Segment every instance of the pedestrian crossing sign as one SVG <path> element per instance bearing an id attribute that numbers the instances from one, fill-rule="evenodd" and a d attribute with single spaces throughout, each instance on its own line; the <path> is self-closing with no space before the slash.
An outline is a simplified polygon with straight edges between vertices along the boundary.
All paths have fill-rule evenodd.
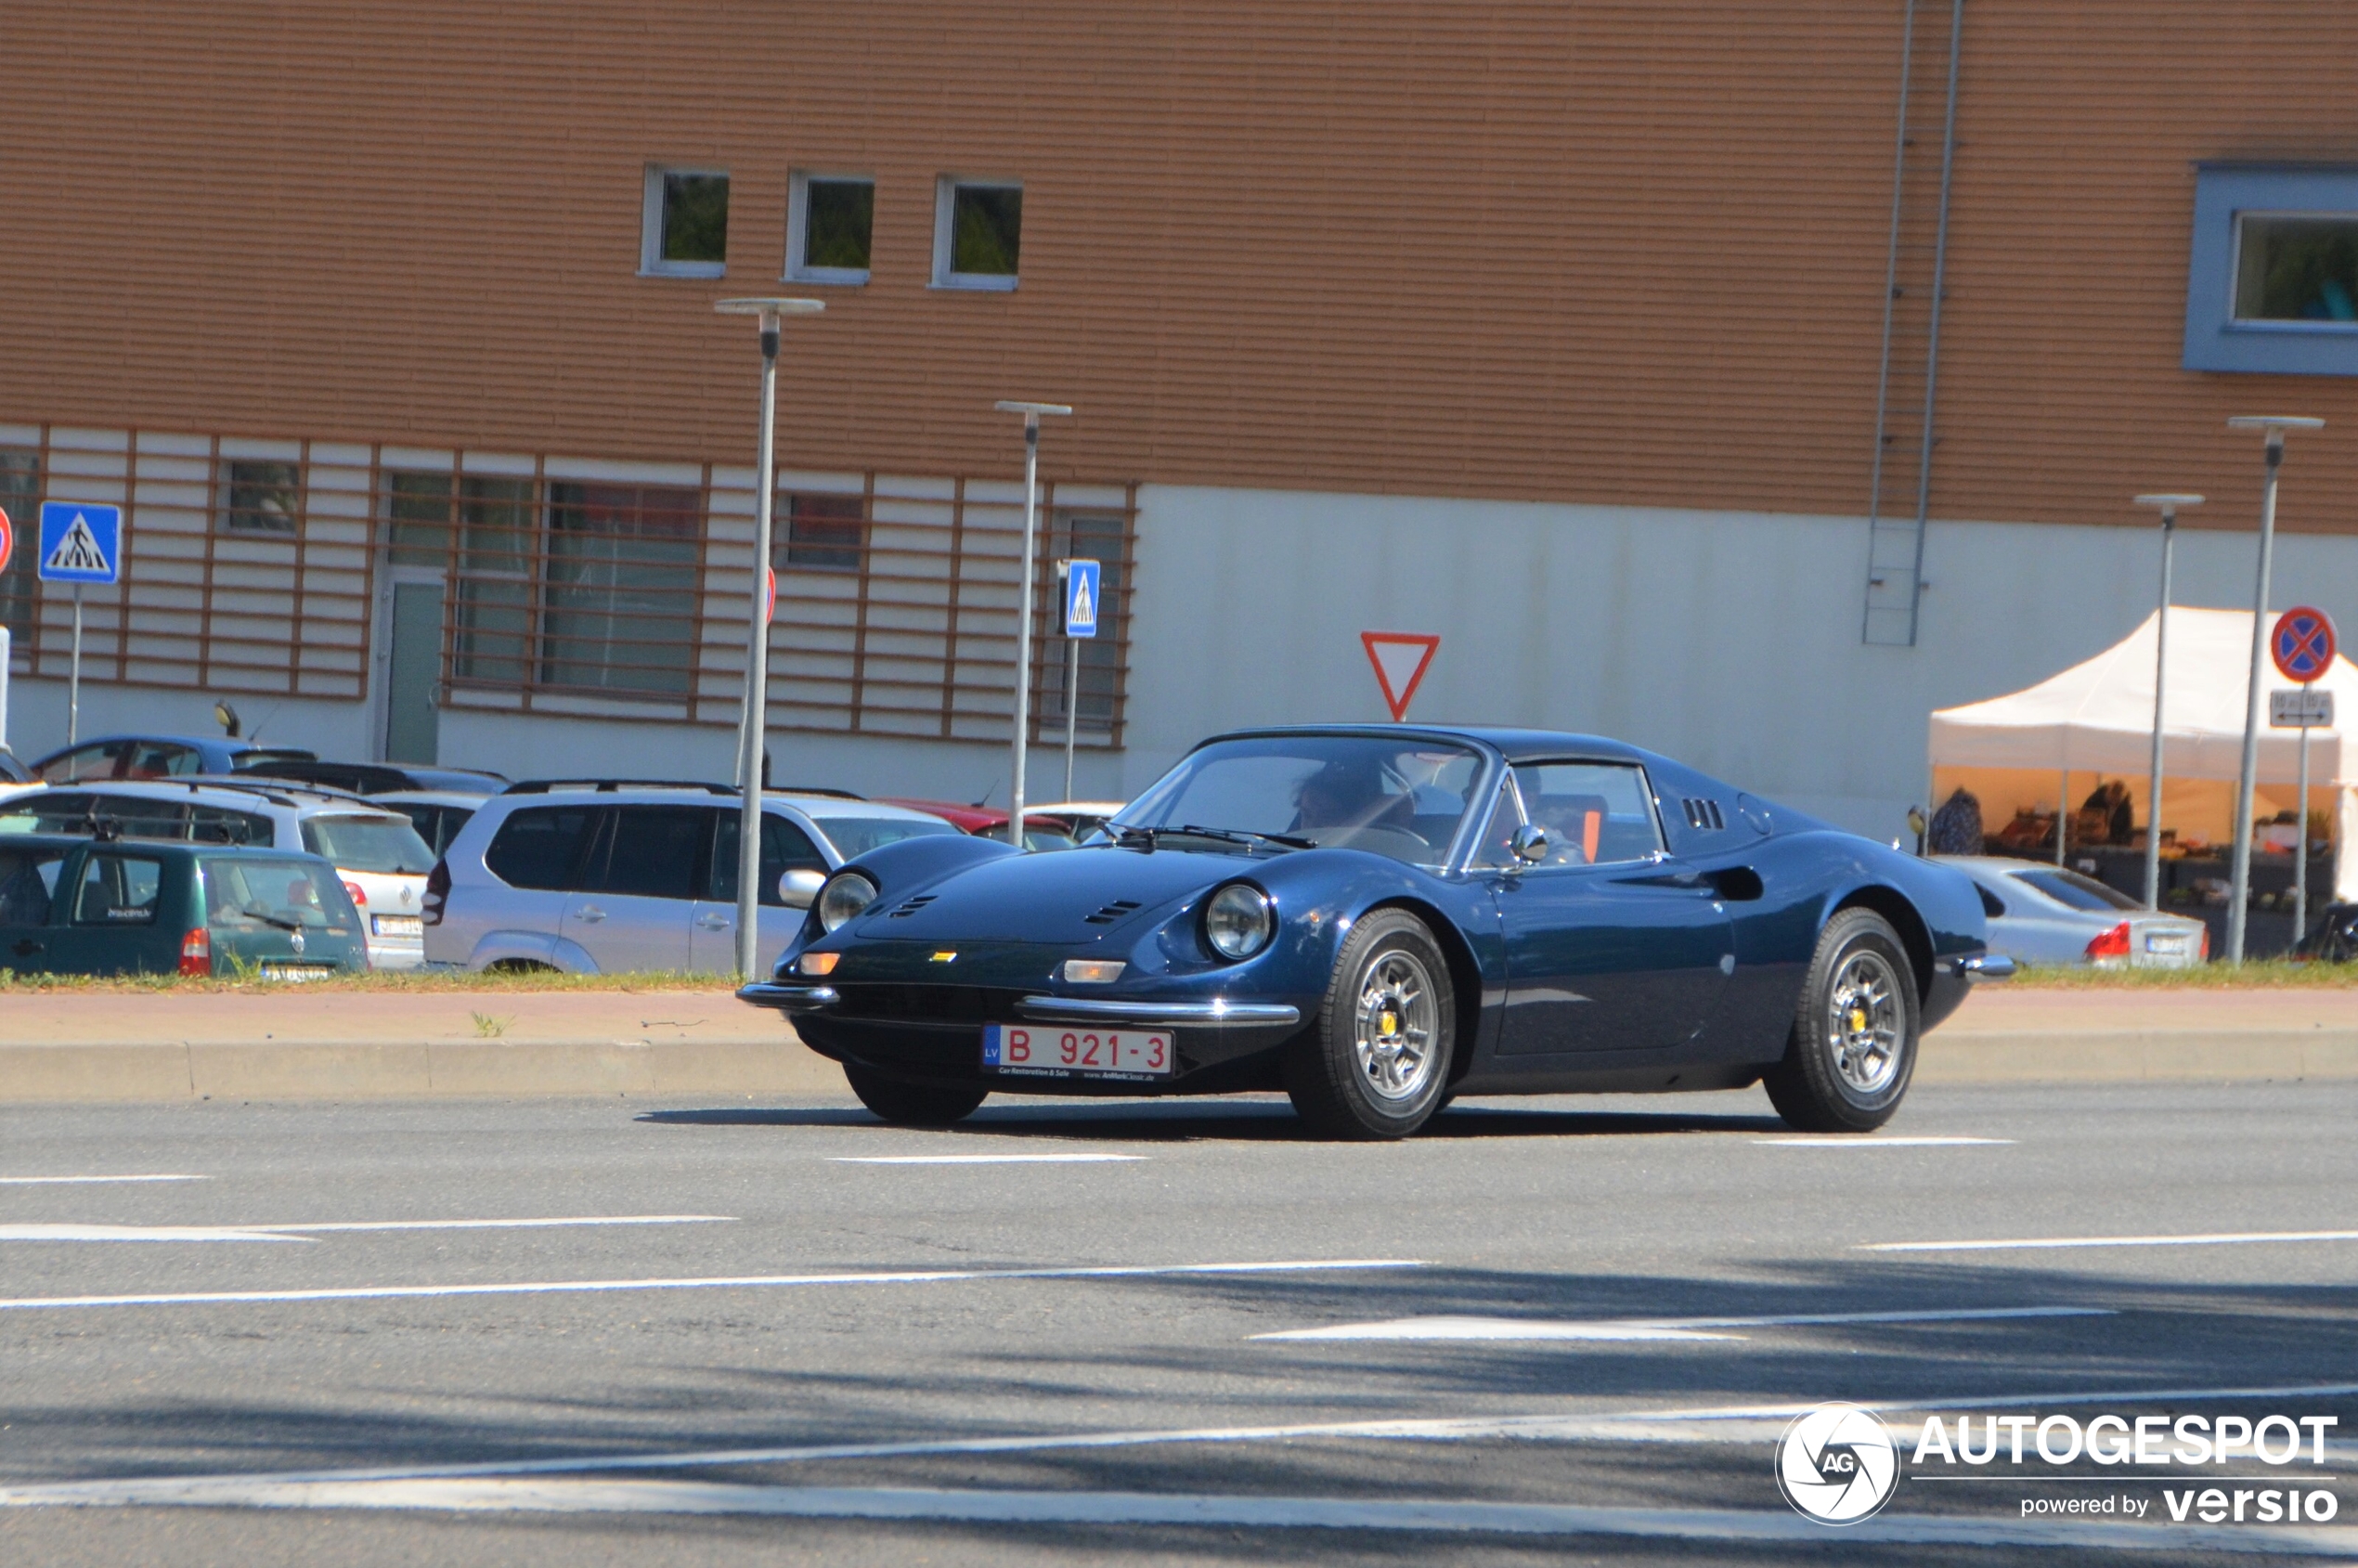
<path id="1" fill-rule="evenodd" d="M 40 580 L 111 585 L 119 579 L 121 562 L 121 507 L 113 505 L 52 500 L 42 503 L 36 571 Z"/>
<path id="2" fill-rule="evenodd" d="M 1097 632 L 1101 563 L 1093 559 L 1073 559 L 1063 563 L 1066 588 L 1065 603 L 1065 635 L 1069 638 L 1094 638 Z"/>

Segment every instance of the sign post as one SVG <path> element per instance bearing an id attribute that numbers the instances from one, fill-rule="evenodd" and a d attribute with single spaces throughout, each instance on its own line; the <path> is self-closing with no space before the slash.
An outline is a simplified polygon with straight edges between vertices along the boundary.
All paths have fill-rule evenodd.
<path id="1" fill-rule="evenodd" d="M 1437 651 L 1441 637 L 1433 634 L 1362 631 L 1361 640 L 1394 722 L 1404 722 L 1408 707 Z"/>
<path id="2" fill-rule="evenodd" d="M 11 638 L 7 627 L 0 624 L 0 749 L 6 749 L 7 744 L 8 686 L 11 654 Z M 0 509 L 0 575 L 5 575 L 12 554 L 14 541 L 13 525 L 5 509 Z"/>
<path id="3" fill-rule="evenodd" d="M 2305 933 L 2308 901 L 2310 765 L 2309 732 L 2312 728 L 2332 726 L 2332 692 L 2317 693 L 2313 683 L 2333 665 L 2337 638 L 2330 617 L 2314 607 L 2300 606 L 2287 611 L 2277 619 L 2270 638 L 2271 655 L 2279 672 L 2299 684 L 2299 692 L 2272 693 L 2270 721 L 2273 728 L 2287 724 L 2278 712 L 2291 708 L 2290 725 L 2299 729 L 2299 751 L 2293 944 L 2297 947 Z M 2293 704 L 2281 701 L 2287 697 L 2298 698 Z"/>
<path id="4" fill-rule="evenodd" d="M 119 580 L 122 553 L 122 512 L 120 506 L 51 500 L 43 502 L 40 516 L 38 577 L 45 581 L 60 581 L 73 584 L 71 646 L 70 667 L 68 747 L 78 742 L 79 685 L 84 625 L 82 590 L 86 583 L 113 584 Z"/>
<path id="5" fill-rule="evenodd" d="M 1065 584 L 1064 628 L 1068 649 L 1067 729 L 1064 800 L 1073 799 L 1077 724 L 1079 641 L 1096 636 L 1101 580 L 1101 563 L 1094 559 L 1075 558 L 1057 563 L 1058 578 Z"/>

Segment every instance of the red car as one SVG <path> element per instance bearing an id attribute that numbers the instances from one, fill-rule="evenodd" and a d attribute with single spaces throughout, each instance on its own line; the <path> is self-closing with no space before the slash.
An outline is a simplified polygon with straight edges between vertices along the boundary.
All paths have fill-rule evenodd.
<path id="1" fill-rule="evenodd" d="M 1119 802 L 1061 802 L 1026 809 L 1027 844 L 1035 850 L 1072 848 L 1082 836 L 1120 810 Z M 913 798 L 885 797 L 883 803 L 926 811 L 944 818 L 970 836 L 1004 838 L 1008 813 L 1003 809 Z"/>

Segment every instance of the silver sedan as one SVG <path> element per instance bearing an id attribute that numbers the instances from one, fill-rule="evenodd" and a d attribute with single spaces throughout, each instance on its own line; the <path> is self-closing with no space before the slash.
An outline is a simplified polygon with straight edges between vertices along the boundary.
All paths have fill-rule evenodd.
<path id="1" fill-rule="evenodd" d="M 1989 918 L 1989 951 L 2009 956 L 2021 965 L 2080 965 L 2192 967 L 2208 959 L 2208 932 L 2203 921 L 2184 916 L 2146 911 L 2140 901 L 2080 873 L 2044 863 L 2001 857 L 1940 856 L 1937 860 L 1965 874 L 1975 883 Z"/>

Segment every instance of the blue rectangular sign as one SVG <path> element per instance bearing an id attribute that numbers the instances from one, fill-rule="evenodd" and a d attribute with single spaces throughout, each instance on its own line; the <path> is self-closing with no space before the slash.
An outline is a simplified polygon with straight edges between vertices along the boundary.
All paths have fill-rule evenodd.
<path id="1" fill-rule="evenodd" d="M 1066 563 L 1065 616 L 1065 635 L 1069 638 L 1093 638 L 1097 632 L 1101 563 L 1093 559 L 1074 559 Z"/>
<path id="2" fill-rule="evenodd" d="M 118 581 L 121 564 L 121 508 L 115 505 L 52 500 L 42 503 L 36 563 L 40 580 L 73 583 L 110 584 Z"/>

